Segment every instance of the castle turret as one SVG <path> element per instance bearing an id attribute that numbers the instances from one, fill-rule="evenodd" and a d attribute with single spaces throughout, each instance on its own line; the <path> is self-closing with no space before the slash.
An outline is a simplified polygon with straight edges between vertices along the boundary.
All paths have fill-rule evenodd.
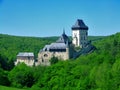
<path id="1" fill-rule="evenodd" d="M 83 21 L 83 20 L 78 19 L 75 24 L 76 25 L 73 25 L 71 29 L 72 29 L 72 40 L 73 38 L 72 42 L 75 46 L 76 47 L 81 47 L 82 48 L 83 46 L 84 48 L 87 42 L 88 32 L 88 26 L 85 25 Z"/>

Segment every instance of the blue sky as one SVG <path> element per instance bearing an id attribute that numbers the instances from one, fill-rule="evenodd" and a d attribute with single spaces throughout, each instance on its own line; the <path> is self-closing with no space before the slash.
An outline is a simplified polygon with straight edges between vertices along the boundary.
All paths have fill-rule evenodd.
<path id="1" fill-rule="evenodd" d="M 85 23 L 89 28 L 89 35 L 95 35 L 93 36 L 100 35 L 108 35 L 113 34 L 117 32 L 120 32 L 120 0 L 0 0 L 0 33 L 5 34 L 15 35 L 24 36 L 47 37 L 45 36 L 59 36 L 63 32 L 63 28 L 64 28 L 67 35 L 71 35 L 72 31 L 71 30 L 71 26 L 75 23 L 78 18 L 81 19 L 83 19 Z"/>

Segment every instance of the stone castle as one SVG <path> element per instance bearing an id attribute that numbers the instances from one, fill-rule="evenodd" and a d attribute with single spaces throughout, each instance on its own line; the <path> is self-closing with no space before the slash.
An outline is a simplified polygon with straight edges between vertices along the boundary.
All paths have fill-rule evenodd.
<path id="1" fill-rule="evenodd" d="M 73 46 L 67 35 L 66 35 L 64 31 L 63 33 L 60 37 L 56 42 L 52 43 L 49 45 L 45 45 L 45 47 L 41 50 L 40 51 L 38 54 L 38 60 L 40 64 L 45 65 L 50 65 L 50 64 L 49 60 L 53 57 L 56 57 L 61 60 L 66 60 L 73 57 L 73 51 L 74 53 L 73 49 L 74 51 Z"/>
<path id="2" fill-rule="evenodd" d="M 15 66 L 16 65 L 21 62 L 23 62 L 29 66 L 31 66 L 36 65 L 34 66 L 41 65 L 50 65 L 50 61 L 49 61 L 52 57 L 56 57 L 60 60 L 69 60 L 70 58 L 74 58 L 76 57 L 85 51 L 85 48 L 88 48 L 88 39 L 87 41 L 88 35 L 88 27 L 84 24 L 83 20 L 78 19 L 75 24 L 76 25 L 73 25 L 71 29 L 72 29 L 72 42 L 69 38 L 65 33 L 65 31 L 63 31 L 63 33 L 56 42 L 52 43 L 49 45 L 45 45 L 43 49 L 40 50 L 38 54 L 38 59 L 36 63 L 34 59 L 34 63 L 33 60 L 33 56 L 34 58 L 33 54 L 29 55 L 29 53 L 24 54 L 26 53 L 24 53 L 20 54 L 20 52 L 17 56 L 17 61 L 15 62 Z M 77 52 L 75 51 L 75 47 L 77 47 L 81 48 L 81 51 Z M 28 57 L 26 58 L 24 60 L 24 57 Z M 92 48 L 90 47 L 89 47 L 90 49 Z M 83 47 L 83 51 L 82 49 Z"/>

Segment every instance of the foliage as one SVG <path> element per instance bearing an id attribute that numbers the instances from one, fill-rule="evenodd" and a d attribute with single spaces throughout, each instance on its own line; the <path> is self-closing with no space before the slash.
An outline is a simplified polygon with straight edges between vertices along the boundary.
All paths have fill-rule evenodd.
<path id="1" fill-rule="evenodd" d="M 55 58 L 54 57 L 52 62 L 56 64 L 46 67 L 42 66 L 33 67 L 29 67 L 24 64 L 21 64 L 15 67 L 8 73 L 8 77 L 11 84 L 11 86 L 22 88 L 27 88 L 28 90 L 30 86 L 31 88 L 31 90 L 119 90 L 120 88 L 120 43 L 120 33 L 117 33 L 117 34 L 106 37 L 107 38 L 97 40 L 92 43 L 97 49 L 93 52 L 86 55 L 82 55 L 77 58 L 78 59 L 65 61 L 60 61 L 57 63 L 55 63 Z M 3 73 L 0 75 L 4 75 Z M 1 65 L 2 68 L 4 67 Z M 1 72 L 3 72 L 3 69 L 2 70 Z M 3 62 L 0 63 L 3 64 Z"/>
<path id="2" fill-rule="evenodd" d="M 50 60 L 51 65 L 54 64 L 58 62 L 58 58 L 53 56 Z"/>
<path id="3" fill-rule="evenodd" d="M 22 63 L 18 65 L 12 69 L 9 73 L 8 77 L 10 82 L 11 82 L 11 86 L 13 87 L 22 88 L 32 87 L 37 81 L 38 83 L 39 78 L 42 78 L 44 71 L 46 67 L 41 66 L 33 67 L 26 66 L 24 63 Z"/>
<path id="4" fill-rule="evenodd" d="M 10 86 L 8 85 L 10 85 L 10 81 L 8 79 L 8 72 L 3 70 L 3 69 L 0 68 L 0 85 Z"/>
<path id="5" fill-rule="evenodd" d="M 14 68 L 12 68 L 14 69 L 10 71 L 9 76 L 8 76 L 10 81 L 12 82 L 11 85 L 17 87 L 21 88 L 22 87 L 30 87 L 34 84 L 34 80 L 33 73 L 31 69 L 32 68 L 27 66 L 23 63 L 21 64 L 20 64 Z"/>
<path id="6" fill-rule="evenodd" d="M 120 80 L 119 76 L 120 76 L 119 72 L 120 52 L 120 33 L 115 34 L 117 35 L 113 35 L 106 38 L 102 40 L 94 42 L 93 43 L 96 47 L 97 48 L 96 51 L 90 54 L 84 56 L 84 55 L 77 58 L 76 61 L 73 60 L 61 62 L 63 61 L 61 61 L 53 65 L 46 68 L 42 78 L 40 78 L 38 82 L 36 87 L 47 90 L 51 89 L 68 90 L 70 89 L 75 90 L 116 90 L 120 89 L 120 85 L 119 80 Z"/>
<path id="7" fill-rule="evenodd" d="M 90 41 L 95 42 L 103 39 L 107 37 L 108 36 L 88 36 L 88 40 L 92 40 Z"/>
<path id="8" fill-rule="evenodd" d="M 0 34 L 0 64 L 1 64 L 3 69 L 7 70 L 11 70 L 14 66 L 14 62 L 16 59 L 16 55 L 20 52 L 34 52 L 35 56 L 36 59 L 37 57 L 37 53 L 38 55 L 39 50 L 43 48 L 45 44 L 49 44 L 57 39 L 57 37 L 50 37 L 42 38 L 32 37 L 28 37 L 12 36 L 8 35 Z"/>
<path id="9" fill-rule="evenodd" d="M 26 90 L 24 89 L 14 88 L 12 87 L 0 86 L 0 90 Z"/>

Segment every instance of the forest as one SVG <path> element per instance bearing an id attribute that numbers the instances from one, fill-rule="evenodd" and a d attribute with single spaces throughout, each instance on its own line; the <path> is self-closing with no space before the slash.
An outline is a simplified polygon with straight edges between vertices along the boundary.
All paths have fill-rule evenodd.
<path id="1" fill-rule="evenodd" d="M 49 66 L 43 66 L 31 67 L 27 66 L 23 63 L 18 65 L 19 66 L 14 66 L 14 61 L 16 60 L 16 56 L 18 52 L 22 52 L 27 51 L 34 52 L 36 57 L 40 49 L 44 47 L 44 45 L 48 44 L 55 41 L 58 37 L 48 37 L 44 38 L 34 37 L 28 37 L 12 36 L 8 35 L 0 34 L 0 88 L 1 90 L 13 88 L 16 90 L 20 89 L 21 90 L 120 90 L 120 33 L 117 33 L 112 35 L 104 37 L 100 36 L 92 37 L 92 36 L 88 38 L 96 48 L 94 52 L 79 56 L 78 58 L 65 61 L 57 60 L 59 61 L 51 64 L 53 65 Z M 51 61 L 53 60 L 53 61 L 57 58 L 52 58 Z"/>

